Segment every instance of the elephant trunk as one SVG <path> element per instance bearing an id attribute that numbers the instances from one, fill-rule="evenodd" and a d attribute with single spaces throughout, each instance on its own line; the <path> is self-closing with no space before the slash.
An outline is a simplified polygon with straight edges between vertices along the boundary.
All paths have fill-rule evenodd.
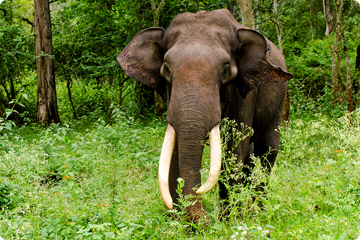
<path id="1" fill-rule="evenodd" d="M 162 198 L 169 209 L 173 209 L 172 200 L 169 189 L 169 174 L 171 158 L 176 139 L 178 144 L 179 172 L 180 177 L 184 179 L 185 183 L 183 190 L 183 195 L 194 195 L 194 190 L 192 189 L 201 183 L 201 177 L 200 173 L 203 148 L 202 141 L 204 141 L 209 130 L 204 125 L 204 121 L 199 121 L 194 112 L 190 111 L 191 114 L 181 119 L 187 119 L 177 122 L 175 127 L 177 131 L 175 131 L 171 124 L 168 124 L 161 153 L 159 165 L 159 186 Z M 210 152 L 211 156 L 210 167 L 210 171 L 208 179 L 196 192 L 198 195 L 204 193 L 212 189 L 216 185 L 221 169 L 221 154 L 220 133 L 218 124 L 211 129 L 210 134 Z"/>

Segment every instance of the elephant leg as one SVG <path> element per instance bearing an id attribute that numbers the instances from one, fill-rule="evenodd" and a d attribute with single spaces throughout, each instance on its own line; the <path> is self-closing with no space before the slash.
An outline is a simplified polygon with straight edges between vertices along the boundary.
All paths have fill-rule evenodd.
<path id="1" fill-rule="evenodd" d="M 282 101 L 272 119 L 266 128 L 259 137 L 254 143 L 254 152 L 255 156 L 260 157 L 263 167 L 267 168 L 269 173 L 275 162 L 277 156 L 280 143 L 280 139 L 279 126 L 281 125 L 281 121 L 283 105 L 283 101 Z"/>

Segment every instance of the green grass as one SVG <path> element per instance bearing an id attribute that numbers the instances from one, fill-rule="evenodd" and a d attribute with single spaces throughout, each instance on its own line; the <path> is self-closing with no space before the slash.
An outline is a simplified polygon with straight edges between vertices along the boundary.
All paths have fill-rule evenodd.
<path id="1" fill-rule="evenodd" d="M 281 149 L 269 180 L 269 186 L 267 198 L 263 200 L 265 211 L 260 211 L 251 204 L 242 203 L 242 208 L 248 208 L 237 217 L 222 222 L 217 219 L 220 212 L 217 188 L 204 195 L 204 202 L 210 217 L 210 227 L 199 228 L 194 231 L 185 230 L 186 222 L 172 220 L 166 210 L 159 194 L 157 180 L 157 167 L 162 141 L 166 126 L 164 122 L 142 123 L 126 118 L 119 112 L 112 125 L 107 125 L 101 120 L 91 124 L 85 119 L 69 124 L 51 127 L 47 129 L 34 126 L 26 126 L 12 133 L 8 133 L 0 137 L 0 207 L 0 236 L 6 240 L 11 239 L 239 239 L 246 226 L 252 235 L 246 234 L 244 239 L 266 239 L 256 227 L 269 230 L 272 239 L 345 239 L 356 239 L 360 234 L 360 172 L 359 168 L 360 134 L 360 119 L 357 111 L 354 121 L 349 125 L 346 117 L 330 120 L 326 117 L 319 115 L 312 121 L 293 120 L 287 129 L 282 129 Z M 209 149 L 205 146 L 204 157 L 204 165 L 208 166 Z M 248 187 L 244 187 L 244 192 L 255 194 Z M 244 195 L 239 194 L 239 200 Z M 206 169 L 203 173 L 206 178 Z"/>

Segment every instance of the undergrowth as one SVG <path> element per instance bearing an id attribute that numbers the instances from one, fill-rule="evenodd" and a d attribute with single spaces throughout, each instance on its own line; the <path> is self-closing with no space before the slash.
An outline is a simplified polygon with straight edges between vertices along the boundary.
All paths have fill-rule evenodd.
<path id="1" fill-rule="evenodd" d="M 218 220 L 223 211 L 217 188 L 203 195 L 205 206 L 210 218 L 210 226 L 191 231 L 180 230 L 185 222 L 172 220 L 163 203 L 158 189 L 157 176 L 158 160 L 166 125 L 161 121 L 144 124 L 117 111 L 111 125 L 100 119 L 90 125 L 87 120 L 79 120 L 68 124 L 54 125 L 46 129 L 31 125 L 9 132 L 4 132 L 0 137 L 1 144 L 0 159 L 0 236 L 5 239 L 163 239 L 269 239 L 325 239 L 356 239 L 360 234 L 360 176 L 359 171 L 360 138 L 360 113 L 356 110 L 352 123 L 345 116 L 333 120 L 319 114 L 311 121 L 291 120 L 289 127 L 281 129 L 281 144 L 278 157 L 269 178 L 258 163 L 253 176 L 260 181 L 268 181 L 265 198 L 250 185 L 243 186 L 232 193 L 233 208 L 234 214 L 225 220 Z M 202 173 L 205 179 L 209 162 L 209 149 L 206 145 L 204 152 L 203 169 Z M 259 200 L 251 201 L 258 196 L 262 203 L 262 207 L 258 206 Z"/>

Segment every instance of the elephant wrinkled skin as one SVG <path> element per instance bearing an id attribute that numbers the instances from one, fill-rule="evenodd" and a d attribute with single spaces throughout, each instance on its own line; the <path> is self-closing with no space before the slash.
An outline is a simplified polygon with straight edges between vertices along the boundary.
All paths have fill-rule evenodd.
<path id="1" fill-rule="evenodd" d="M 215 133 L 219 122 L 226 117 L 253 128 L 255 134 L 241 142 L 235 149 L 238 159 L 251 166 L 249 155 L 261 156 L 271 149 L 275 149 L 267 157 L 267 167 L 271 167 L 274 163 L 279 145 L 279 134 L 276 130 L 280 124 L 287 82 L 293 76 L 287 71 L 284 59 L 275 45 L 258 32 L 237 23 L 229 11 L 222 9 L 209 12 L 183 13 L 175 17 L 166 31 L 161 28 L 152 28 L 144 30 L 137 34 L 121 53 L 117 59 L 127 75 L 153 88 L 162 94 L 167 90 L 168 111 L 167 116 L 168 128 L 164 144 L 160 163 L 168 166 L 159 166 L 159 184 L 162 196 L 167 206 L 172 209 L 172 201 L 177 199 L 176 187 L 179 176 L 185 180 L 183 195 L 196 195 L 199 201 L 187 209 L 192 221 L 208 217 L 202 206 L 201 198 L 195 194 L 193 188 L 198 187 L 201 182 L 200 170 L 203 147 L 201 143 L 210 131 Z M 217 158 L 219 146 L 218 140 L 214 140 L 210 150 L 215 153 L 211 161 L 213 175 L 200 192 L 208 191 L 216 182 L 220 169 L 221 156 Z M 227 194 L 226 189 L 220 183 L 220 197 L 226 200 Z"/>

